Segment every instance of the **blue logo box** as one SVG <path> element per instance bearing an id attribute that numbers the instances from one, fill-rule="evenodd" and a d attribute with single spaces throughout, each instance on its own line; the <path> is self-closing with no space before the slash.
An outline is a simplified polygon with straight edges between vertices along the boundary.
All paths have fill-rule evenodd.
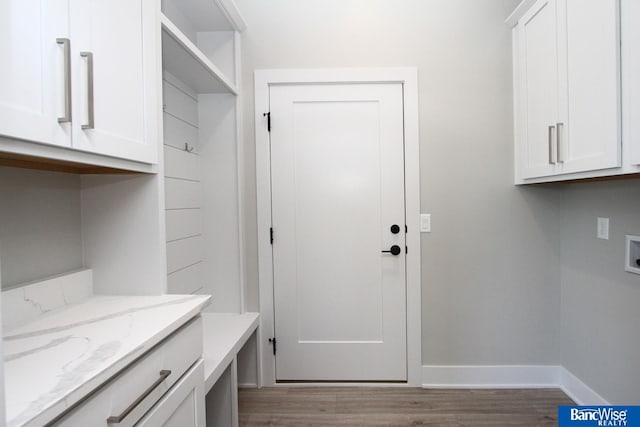
<path id="1" fill-rule="evenodd" d="M 579 426 L 584 427 L 598 427 L 602 426 L 607 427 L 611 426 L 620 427 L 640 427 L 640 406 L 560 406 L 558 409 L 558 427 L 575 427 Z"/>

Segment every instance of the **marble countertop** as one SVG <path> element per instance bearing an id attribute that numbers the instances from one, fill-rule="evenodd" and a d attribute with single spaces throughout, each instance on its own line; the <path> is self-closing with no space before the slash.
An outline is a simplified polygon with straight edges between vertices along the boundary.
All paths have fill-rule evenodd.
<path id="1" fill-rule="evenodd" d="M 81 302 L 49 311 L 23 324 L 4 331 L 4 365 L 7 426 L 42 425 L 59 415 L 139 357 L 200 312 L 209 301 L 210 296 L 163 295 L 159 296 L 92 296 Z"/>

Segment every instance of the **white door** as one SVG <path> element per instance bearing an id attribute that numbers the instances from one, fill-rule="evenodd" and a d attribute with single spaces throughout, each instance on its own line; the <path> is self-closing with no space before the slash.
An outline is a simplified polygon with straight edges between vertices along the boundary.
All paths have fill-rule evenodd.
<path id="1" fill-rule="evenodd" d="M 156 123 L 148 119 L 155 111 L 150 94 L 158 89 L 154 84 L 157 64 L 153 60 L 154 41 L 158 23 L 154 22 L 156 2 L 152 0 L 71 0 L 72 68 L 75 81 L 74 92 L 74 115 L 73 148 L 111 156 L 152 163 L 157 161 L 157 147 L 149 123 Z"/>
<path id="2" fill-rule="evenodd" d="M 69 54 L 68 0 L 2 0 L 0 4 L 0 56 L 2 63 L 0 67 L 0 135 L 55 145 L 69 146 L 71 142 L 71 117 L 65 117 L 65 99 L 69 94 L 65 89 L 65 77 L 71 77 L 65 70 L 65 55 Z"/>
<path id="3" fill-rule="evenodd" d="M 403 95 L 401 84 L 319 84 L 270 86 L 272 199 L 275 333 L 277 338 L 276 379 L 298 381 L 406 381 L 406 320 Z"/>
<path id="4" fill-rule="evenodd" d="M 556 0 L 539 0 L 526 14 L 519 25 L 520 58 L 522 71 L 521 92 L 524 98 L 525 109 L 522 123 L 523 149 L 522 177 L 527 178 L 554 175 L 557 150 L 555 144 L 555 136 L 558 111 L 558 88 L 556 26 Z"/>
<path id="5" fill-rule="evenodd" d="M 563 123 L 558 130 L 558 161 L 562 166 L 562 173 L 568 173 L 616 167 L 621 166 L 620 103 L 620 80 L 619 57 L 620 51 L 619 0 L 558 0 L 559 29 L 558 33 L 559 59 L 558 63 L 559 75 L 559 123 Z"/>

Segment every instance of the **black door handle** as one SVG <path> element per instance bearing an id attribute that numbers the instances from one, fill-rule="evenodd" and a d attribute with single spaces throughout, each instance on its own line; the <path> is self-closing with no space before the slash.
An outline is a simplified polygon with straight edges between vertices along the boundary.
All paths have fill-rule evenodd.
<path id="1" fill-rule="evenodd" d="M 396 245 L 392 245 L 394 246 L 391 246 L 390 250 L 384 250 L 380 252 L 385 253 L 390 253 L 395 256 L 399 255 L 401 253 L 401 249 L 400 246 Z"/>

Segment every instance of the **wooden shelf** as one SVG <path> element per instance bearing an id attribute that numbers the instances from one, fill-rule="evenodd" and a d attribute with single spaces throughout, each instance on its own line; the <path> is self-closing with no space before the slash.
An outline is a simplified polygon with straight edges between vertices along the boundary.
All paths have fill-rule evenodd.
<path id="1" fill-rule="evenodd" d="M 200 50 L 167 16 L 161 15 L 162 31 L 162 45 L 163 69 L 176 77 L 198 93 L 227 93 L 238 95 L 237 86 L 231 82 Z"/>

